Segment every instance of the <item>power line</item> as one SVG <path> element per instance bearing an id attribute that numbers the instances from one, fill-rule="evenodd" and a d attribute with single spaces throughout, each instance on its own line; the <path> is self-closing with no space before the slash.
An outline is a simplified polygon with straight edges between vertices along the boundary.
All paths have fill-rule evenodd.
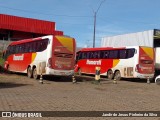
<path id="1" fill-rule="evenodd" d="M 17 11 L 25 12 L 35 14 L 49 15 L 52 15 L 62 17 L 90 17 L 88 18 L 92 17 L 94 16 L 84 16 L 70 15 L 61 15 L 48 13 L 45 13 L 34 11 L 25 10 L 21 9 L 13 8 L 2 5 L 0 5 L 0 7 L 9 9 Z"/>
<path id="2" fill-rule="evenodd" d="M 102 0 L 99 5 L 96 11 L 94 11 L 94 25 L 93 38 L 93 49 L 95 46 L 95 42 L 96 28 L 96 18 L 98 17 L 96 17 L 99 10 L 101 6 L 106 0 Z"/>
<path id="3" fill-rule="evenodd" d="M 49 13 L 44 13 L 36 11 L 33 11 L 21 9 L 14 8 L 2 5 L 0 5 L 1 8 L 4 8 L 13 10 L 23 12 L 35 14 L 49 15 L 63 17 L 78 17 L 76 18 L 80 17 L 85 18 L 83 17 L 89 18 L 93 18 L 93 16 L 84 16 L 70 15 L 61 15 Z M 136 23 L 148 25 L 160 25 L 156 23 L 151 23 L 140 21 L 131 20 L 127 20 L 119 18 L 117 19 L 119 19 L 118 22 L 126 22 L 130 23 L 128 22 L 132 23 Z M 97 10 L 98 13 L 100 6 L 101 8 L 102 3 L 106 0 L 101 1 L 101 2 Z M 99 18 L 104 21 L 105 21 L 104 18 L 105 17 L 100 17 L 99 15 Z M 106 16 L 108 17 L 106 18 L 113 19 L 113 17 Z M 66 24 L 73 24 L 71 23 L 63 23 Z M 75 23 L 75 25 L 80 25 L 77 23 Z M 92 24 L 86 24 L 89 25 L 94 25 Z M 113 23 L 111 24 L 115 24 L 117 23 Z"/>
<path id="4" fill-rule="evenodd" d="M 116 22 L 116 21 L 120 22 L 124 22 L 129 24 L 130 22 L 130 24 L 135 23 L 149 25 L 160 25 L 156 23 L 143 22 L 143 21 L 130 20 L 118 18 L 118 20 L 116 19 L 115 21 L 113 17 L 106 16 L 108 17 L 106 17 L 108 21 L 109 18 L 111 20 L 109 21 L 110 23 L 115 24 L 119 24 L 114 22 Z M 104 22 L 105 22 L 107 21 L 103 18 L 105 17 L 99 17 L 100 20 Z M 111 21 L 112 21 L 113 22 L 111 22 Z"/>
<path id="5" fill-rule="evenodd" d="M 30 13 L 35 14 L 49 15 L 55 16 L 68 17 L 90 17 L 90 18 L 93 16 L 78 16 L 64 15 L 59 15 L 55 14 L 45 13 L 34 11 L 25 10 L 21 9 L 13 8 L 2 5 L 0 5 L 1 8 L 5 8 L 18 11 Z M 70 23 L 64 22 L 61 24 L 68 24 L 81 25 L 94 25 L 92 24 L 86 24 L 74 23 Z"/>

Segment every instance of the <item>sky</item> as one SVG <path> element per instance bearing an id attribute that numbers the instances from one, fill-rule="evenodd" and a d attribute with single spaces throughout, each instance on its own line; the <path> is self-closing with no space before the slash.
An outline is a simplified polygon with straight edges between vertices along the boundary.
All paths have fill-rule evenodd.
<path id="1" fill-rule="evenodd" d="M 101 43 L 101 38 L 107 36 L 112 36 L 116 35 L 142 31 L 154 29 L 160 29 L 160 15 L 159 11 L 160 0 L 0 0 L 0 14 L 5 14 L 23 17 L 31 18 L 56 22 L 56 29 L 64 32 L 64 34 L 75 38 L 77 43 L 77 47 L 93 47 L 93 42 L 94 20 L 94 16 L 96 12 L 96 21 L 95 44 L 96 47 L 100 47 Z"/>

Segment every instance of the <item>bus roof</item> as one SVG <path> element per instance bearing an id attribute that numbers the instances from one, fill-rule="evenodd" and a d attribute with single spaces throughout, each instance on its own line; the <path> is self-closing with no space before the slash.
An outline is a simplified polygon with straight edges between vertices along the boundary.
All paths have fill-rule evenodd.
<path id="1" fill-rule="evenodd" d="M 124 47 L 106 47 L 92 48 L 83 48 L 78 51 L 78 52 L 87 51 L 94 51 L 107 50 L 116 50 L 129 48 L 133 48 L 144 47 L 149 47 L 147 46 L 126 46 Z"/>
<path id="2" fill-rule="evenodd" d="M 21 43 L 26 43 L 34 41 L 41 40 L 46 37 L 51 36 L 53 35 L 46 35 L 48 36 L 44 36 L 35 38 L 25 39 L 17 41 L 12 42 L 9 44 L 10 46 L 14 45 L 23 44 Z"/>
<path id="3" fill-rule="evenodd" d="M 83 48 L 77 52 L 82 51 L 93 51 L 106 50 L 112 50 L 123 49 L 127 47 L 121 47 L 117 48 L 111 47 L 102 47 L 98 48 Z"/>
<path id="4" fill-rule="evenodd" d="M 15 45 L 16 45 L 29 42 L 40 40 L 44 39 L 50 36 L 54 36 L 52 35 L 46 35 L 48 36 L 44 36 L 35 38 L 25 39 L 17 41 L 12 42 L 8 45 L 12 45 L 10 46 Z M 62 35 L 55 35 L 55 37 L 59 36 L 62 37 L 66 37 L 73 38 L 68 36 Z M 75 39 L 74 38 L 74 40 L 75 40 Z"/>
<path id="5" fill-rule="evenodd" d="M 34 38 L 21 40 L 12 42 L 10 45 L 15 45 L 25 43 L 30 42 L 34 40 L 41 40 L 41 37 L 35 39 Z"/>

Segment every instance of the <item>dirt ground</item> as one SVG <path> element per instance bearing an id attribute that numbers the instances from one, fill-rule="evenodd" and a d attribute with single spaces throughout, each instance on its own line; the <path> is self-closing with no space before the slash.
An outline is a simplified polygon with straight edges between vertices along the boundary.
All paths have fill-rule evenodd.
<path id="1" fill-rule="evenodd" d="M 134 79 L 128 79 L 117 81 L 117 84 L 113 84 L 113 81 L 109 81 L 104 78 L 100 81 L 100 84 L 96 83 L 93 76 L 88 76 L 80 77 L 76 76 L 77 83 L 73 84 L 70 77 L 62 77 L 61 79 L 57 77 L 56 78 L 52 77 L 45 77 L 42 84 L 37 80 L 31 79 L 26 77 L 26 75 L 20 74 L 0 74 L 0 112 L 7 111 L 116 111 L 153 111 L 160 112 L 160 85 L 156 85 L 155 83 L 146 84 L 146 80 Z M 136 120 L 138 119 L 143 120 L 150 119 L 160 120 L 160 117 L 99 117 L 45 117 L 43 118 L 33 118 L 35 119 L 50 120 L 55 119 L 59 120 L 63 119 L 72 120 L 72 119 L 76 120 L 85 119 L 89 120 L 96 119 L 94 120 L 105 119 L 109 119 L 118 120 L 116 119 L 129 120 L 127 119 Z M 28 120 L 30 118 L 13 118 L 17 120 L 26 119 Z M 8 118 L 2 118 L 6 120 Z"/>

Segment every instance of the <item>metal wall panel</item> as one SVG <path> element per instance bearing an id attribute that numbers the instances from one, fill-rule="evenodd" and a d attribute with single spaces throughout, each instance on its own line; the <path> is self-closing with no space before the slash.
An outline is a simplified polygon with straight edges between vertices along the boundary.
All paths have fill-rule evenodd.
<path id="1" fill-rule="evenodd" d="M 30 32 L 36 33 L 47 34 L 54 34 L 55 32 L 55 22 L 52 22 L 40 20 L 28 18 L 26 18 L 14 16 L 2 14 L 0 14 L 0 28 L 3 29 L 15 30 L 19 31 Z"/>
<path id="2" fill-rule="evenodd" d="M 153 47 L 154 39 L 154 30 L 149 30 L 147 31 L 146 31 L 134 33 L 127 34 L 114 36 L 108 37 L 103 37 L 101 43 L 101 47 L 116 47 L 131 46 L 146 46 Z"/>

